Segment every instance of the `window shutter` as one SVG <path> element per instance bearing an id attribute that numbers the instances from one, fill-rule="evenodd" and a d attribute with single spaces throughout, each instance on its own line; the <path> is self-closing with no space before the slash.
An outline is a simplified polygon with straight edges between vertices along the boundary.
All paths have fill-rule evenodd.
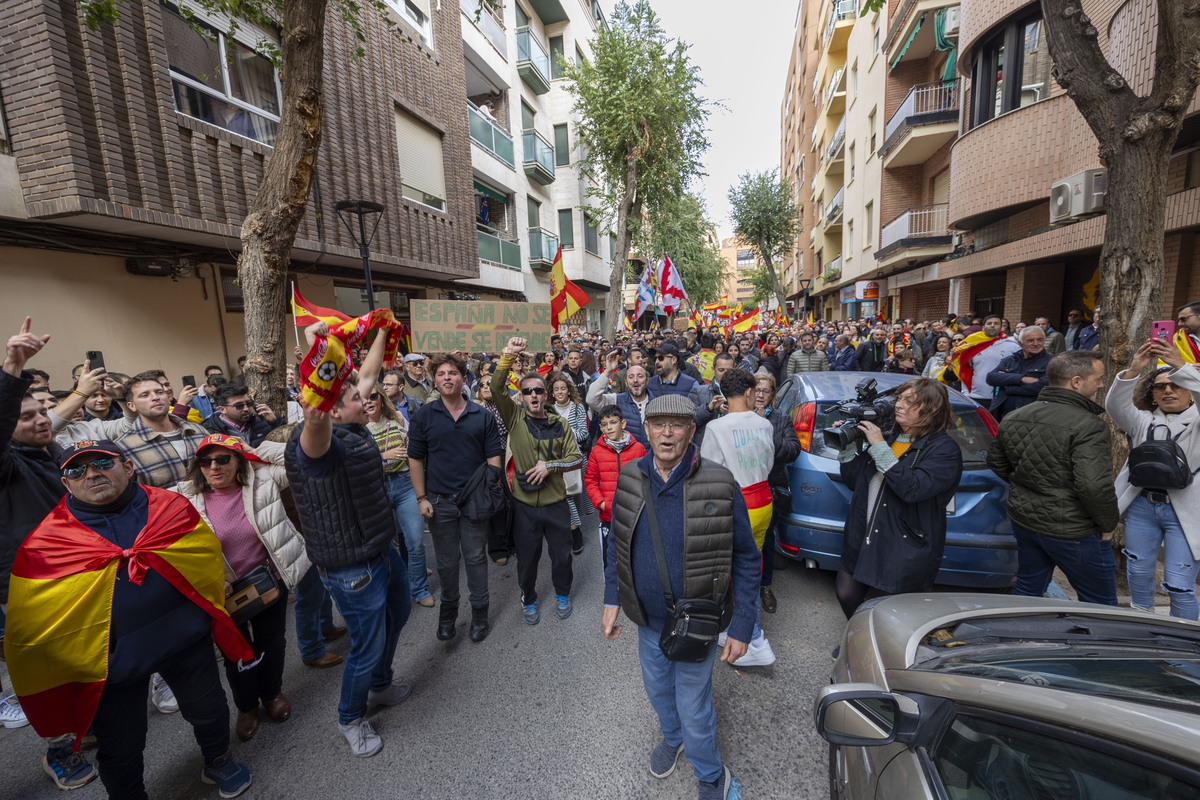
<path id="1" fill-rule="evenodd" d="M 419 10 L 420 10 L 427 20 L 431 20 L 431 8 L 429 0 L 406 0 L 409 2 Z M 402 4 L 404 0 L 399 0 Z"/>
<path id="2" fill-rule="evenodd" d="M 399 164 L 402 184 L 433 196 L 443 201 L 446 197 L 444 166 L 441 137 L 436 131 L 398 108 L 396 114 L 397 139 Z"/>

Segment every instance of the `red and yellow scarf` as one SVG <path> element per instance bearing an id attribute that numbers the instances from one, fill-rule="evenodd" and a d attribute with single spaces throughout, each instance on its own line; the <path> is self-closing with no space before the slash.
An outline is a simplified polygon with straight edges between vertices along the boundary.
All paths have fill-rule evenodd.
<path id="1" fill-rule="evenodd" d="M 131 582 L 139 586 L 150 568 L 212 617 L 212 637 L 227 657 L 237 661 L 254 659 L 253 652 L 224 609 L 224 572 L 220 543 L 188 500 L 176 493 L 150 487 L 140 487 L 149 497 L 148 520 L 131 547 L 124 550 L 75 519 L 63 499 L 28 537 L 17 552 L 10 584 L 5 653 L 12 683 L 27 716 L 40 736 L 48 738 L 74 732 L 76 750 L 92 721 L 107 677 L 113 596 L 118 569 L 124 562 Z"/>

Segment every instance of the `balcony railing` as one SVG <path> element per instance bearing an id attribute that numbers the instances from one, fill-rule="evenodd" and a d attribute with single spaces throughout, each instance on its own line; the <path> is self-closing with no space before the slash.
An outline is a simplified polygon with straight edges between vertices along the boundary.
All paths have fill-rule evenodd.
<path id="1" fill-rule="evenodd" d="M 459 0 L 461 9 L 488 39 L 501 55 L 507 60 L 507 43 L 504 26 L 496 7 L 486 0 Z"/>
<path id="2" fill-rule="evenodd" d="M 831 40 L 837 23 L 844 20 L 851 19 L 855 16 L 855 6 L 856 0 L 839 0 L 834 6 L 833 11 L 825 29 L 822 40 L 822 49 L 827 49 Z"/>
<path id="3" fill-rule="evenodd" d="M 553 146 L 539 133 L 533 130 L 525 130 L 523 134 L 524 164 L 525 173 L 542 185 L 547 185 L 555 180 L 555 156 Z"/>
<path id="4" fill-rule="evenodd" d="M 514 270 L 521 270 L 521 252 L 519 243 L 507 240 L 486 232 L 477 228 L 477 235 L 478 253 L 480 260 L 504 266 Z"/>
<path id="5" fill-rule="evenodd" d="M 517 65 L 520 76 L 535 94 L 546 94 L 550 88 L 550 67 L 549 56 L 529 27 L 522 27 L 517 29 Z"/>
<path id="6" fill-rule="evenodd" d="M 529 228 L 529 240 L 530 252 L 529 259 L 531 267 L 548 269 L 552 266 L 560 242 L 555 234 L 540 228 Z"/>
<path id="7" fill-rule="evenodd" d="M 845 91 L 844 85 L 840 85 L 845 72 L 845 66 L 843 65 L 835 68 L 832 74 L 829 82 L 826 88 L 823 105 L 828 106 L 835 94 L 839 91 Z"/>
<path id="8" fill-rule="evenodd" d="M 881 155 L 886 153 L 900 138 L 899 134 L 908 127 L 952 121 L 956 119 L 960 103 L 959 80 L 950 80 L 916 85 L 911 89 L 885 126 L 885 141 L 881 151 Z"/>
<path id="9" fill-rule="evenodd" d="M 836 280 L 841 277 L 842 260 L 842 256 L 839 255 L 825 265 L 822 275 L 824 280 Z"/>
<path id="10" fill-rule="evenodd" d="M 826 151 L 826 159 L 829 161 L 833 160 L 839 153 L 845 142 L 845 138 L 846 118 L 843 116 Z"/>
<path id="11" fill-rule="evenodd" d="M 952 235 L 948 225 L 948 204 L 943 203 L 925 206 L 911 207 L 881 228 L 879 239 L 880 250 L 907 239 L 925 239 L 948 238 Z"/>
<path id="12" fill-rule="evenodd" d="M 827 224 L 833 224 L 841 219 L 843 209 L 844 191 L 844 187 L 839 189 L 826 206 L 824 214 L 825 220 Z"/>
<path id="13" fill-rule="evenodd" d="M 500 128 L 476 108 L 468 103 L 469 128 L 471 139 L 490 152 L 510 167 L 515 167 L 514 152 L 514 144 L 511 136 Z"/>

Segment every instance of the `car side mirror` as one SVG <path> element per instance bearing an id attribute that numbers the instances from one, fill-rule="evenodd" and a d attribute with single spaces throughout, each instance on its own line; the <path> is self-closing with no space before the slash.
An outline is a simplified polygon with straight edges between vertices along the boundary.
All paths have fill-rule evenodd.
<path id="1" fill-rule="evenodd" d="M 919 711 L 915 701 L 890 693 L 875 684 L 865 683 L 847 683 L 824 687 L 818 694 L 814 704 L 814 715 L 817 731 L 826 740 L 835 745 L 852 746 L 879 746 L 906 740 L 915 729 Z"/>

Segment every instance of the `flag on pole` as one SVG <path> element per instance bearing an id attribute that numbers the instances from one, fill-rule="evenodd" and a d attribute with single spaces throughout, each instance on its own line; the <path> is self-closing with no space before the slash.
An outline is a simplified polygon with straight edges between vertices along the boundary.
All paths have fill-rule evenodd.
<path id="1" fill-rule="evenodd" d="M 702 306 L 704 311 L 713 312 L 718 312 L 726 309 L 728 302 L 728 295 L 723 295 L 720 300 L 715 302 L 706 304 Z"/>
<path id="2" fill-rule="evenodd" d="M 569 318 L 590 301 L 588 295 L 566 277 L 562 257 L 562 248 L 560 244 L 556 253 L 551 272 L 552 285 L 551 300 L 551 322 L 553 331 L 557 334 L 560 325 L 568 322 Z"/>
<path id="3" fill-rule="evenodd" d="M 646 310 L 654 306 L 654 301 L 655 293 L 652 284 L 652 271 L 649 265 L 645 269 L 638 285 L 633 316 L 635 320 L 641 317 Z"/>
<path id="4" fill-rule="evenodd" d="M 628 332 L 633 330 L 629 315 L 626 313 L 622 313 L 622 324 L 623 330 Z"/>
<path id="5" fill-rule="evenodd" d="M 730 327 L 732 331 L 739 333 L 754 331 L 758 331 L 760 313 L 757 308 L 745 314 L 732 320 Z"/>
<path id="6" fill-rule="evenodd" d="M 663 310 L 667 315 L 672 314 L 687 297 L 682 281 L 677 269 L 671 260 L 668 254 L 665 254 L 660 264 L 657 279 L 663 299 Z"/>
<path id="7" fill-rule="evenodd" d="M 306 327 L 320 321 L 324 321 L 332 328 L 341 323 L 348 321 L 351 317 L 344 313 L 331 309 L 319 306 L 309 302 L 302 297 L 293 283 L 292 288 L 292 310 L 296 327 Z"/>

